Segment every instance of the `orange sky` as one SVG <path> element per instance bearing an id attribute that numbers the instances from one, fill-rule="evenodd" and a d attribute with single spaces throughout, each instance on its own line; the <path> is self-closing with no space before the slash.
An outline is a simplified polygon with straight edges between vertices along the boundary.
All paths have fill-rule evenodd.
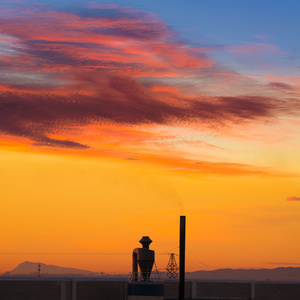
<path id="1" fill-rule="evenodd" d="M 0 167 L 2 209 L 0 215 L 0 273 L 11 270 L 24 260 L 91 270 L 96 272 L 125 273 L 131 270 L 131 250 L 139 246 L 138 240 L 144 235 L 149 235 L 153 242 L 151 246 L 157 253 L 157 267 L 163 269 L 169 260 L 165 252 L 178 252 L 179 228 L 179 215 L 187 215 L 187 271 L 223 268 L 269 268 L 299 265 L 300 201 L 300 162 L 299 158 L 300 136 L 299 98 L 300 78 L 293 73 L 279 74 L 267 65 L 264 73 L 251 67 L 251 58 L 271 56 L 276 61 L 280 61 L 285 52 L 271 43 L 243 43 L 225 46 L 199 45 L 186 41 L 156 14 L 124 6 L 89 4 L 97 15 L 93 16 L 31 4 L 27 7 L 3 7 L 0 35 L 0 50 L 2 69 L 0 73 Z M 212 54 L 219 51 L 235 56 L 237 60 L 230 64 Z M 247 71 L 236 66 L 242 57 L 249 62 Z"/>
<path id="2" fill-rule="evenodd" d="M 131 250 L 139 246 L 138 241 L 142 235 L 149 235 L 153 241 L 152 248 L 161 254 L 171 250 L 178 252 L 179 215 L 183 214 L 187 216 L 187 270 L 222 268 L 275 267 L 267 262 L 282 262 L 297 263 L 299 244 L 299 207 L 297 201 L 286 201 L 287 196 L 298 194 L 299 177 L 262 174 L 228 174 L 225 166 L 223 174 L 209 174 L 183 168 L 174 169 L 173 165 L 162 166 L 142 161 L 72 155 L 11 151 L 3 150 L 0 155 L 2 170 L 1 174 L 3 213 L 1 220 L 3 230 L 1 234 L 2 271 L 10 270 L 18 263 L 27 260 L 107 272 L 129 271 L 131 262 Z M 167 255 L 157 255 L 158 267 L 163 269 L 168 259 Z"/>

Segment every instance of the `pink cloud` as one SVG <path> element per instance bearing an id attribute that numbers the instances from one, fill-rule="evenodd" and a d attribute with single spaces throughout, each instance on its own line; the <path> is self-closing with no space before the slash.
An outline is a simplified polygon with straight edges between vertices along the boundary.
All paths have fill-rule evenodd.
<path id="1" fill-rule="evenodd" d="M 281 82 L 269 82 L 268 85 L 269 88 L 274 89 L 281 90 L 290 91 L 294 90 L 294 87 L 292 85 Z"/>
<path id="2" fill-rule="evenodd" d="M 68 78 L 74 81 L 68 88 L 71 92 L 62 94 L 58 93 L 30 92 L 21 92 L 3 91 L 0 95 L 0 131 L 6 134 L 27 138 L 39 144 L 66 147 L 83 148 L 89 146 L 83 144 L 79 141 L 67 141 L 51 140 L 48 135 L 58 133 L 66 127 L 76 128 L 84 125 L 105 123 L 126 125 L 169 124 L 205 123 L 218 125 L 233 124 L 257 120 L 266 120 L 275 116 L 280 111 L 288 111 L 284 103 L 278 104 L 279 100 L 258 96 L 222 97 L 206 97 L 199 95 L 193 98 L 187 98 L 172 91 L 165 90 L 163 94 L 171 92 L 171 98 L 167 99 L 151 89 L 146 87 L 134 80 L 129 78 L 96 71 L 75 72 L 71 78 L 69 73 Z"/>
<path id="3" fill-rule="evenodd" d="M 271 35 L 261 34 L 255 34 L 251 36 L 253 36 L 253 37 L 263 40 L 268 40 L 273 37 Z"/>
<path id="4" fill-rule="evenodd" d="M 104 9 L 101 5 L 93 9 L 94 17 L 82 16 L 70 13 L 36 9 L 20 11 L 16 14 L 3 15 L 0 22 L 0 32 L 11 37 L 19 40 L 20 44 L 24 45 L 24 49 L 16 49 L 15 55 L 5 57 L 4 63 L 7 67 L 26 70 L 35 68 L 55 72 L 77 68 L 94 69 L 96 68 L 119 73 L 118 74 L 137 77 L 142 76 L 180 76 L 188 72 L 198 72 L 202 68 L 208 68 L 213 65 L 213 61 L 203 55 L 200 51 L 169 39 L 174 33 L 160 20 L 153 14 L 134 10 L 129 8 L 109 5 Z M 104 14 L 108 8 L 116 17 Z"/>
<path id="5" fill-rule="evenodd" d="M 281 55 L 285 53 L 280 49 L 280 48 L 273 44 L 257 43 L 243 43 L 245 44 L 231 46 L 227 46 L 226 49 L 230 52 L 234 54 L 243 56 L 264 55 L 271 55 L 269 54 L 277 55 Z"/>
<path id="6" fill-rule="evenodd" d="M 4 134 L 26 138 L 39 145 L 45 145 L 85 149 L 90 146 L 79 139 L 61 141 L 54 137 L 66 128 L 76 128 L 93 124 L 105 123 L 129 126 L 159 124 L 210 124 L 216 126 L 274 119 L 279 115 L 288 115 L 299 109 L 296 102 L 285 102 L 273 97 L 250 95 L 227 97 L 220 95 L 214 97 L 186 89 L 184 92 L 174 84 L 158 84 L 162 77 L 194 77 L 200 79 L 204 74 L 213 78 L 217 76 L 237 77 L 240 75 L 219 72 L 217 64 L 205 54 L 203 50 L 175 40 L 175 35 L 167 26 L 153 14 L 115 5 L 102 5 L 90 4 L 93 15 L 91 16 L 85 11 L 78 13 L 57 12 L 44 7 L 32 5 L 17 11 L 3 10 L 0 22 L 0 38 L 10 50 L 11 55 L 5 55 L 1 63 L 0 82 L 0 131 Z M 248 54 L 278 49 L 274 46 L 265 44 L 252 44 L 228 48 L 239 53 Z M 156 77 L 152 84 L 138 79 L 142 77 Z M 277 83 L 271 87 L 282 88 L 287 86 Z"/>
<path id="7" fill-rule="evenodd" d="M 288 85 L 294 89 L 298 89 L 298 93 L 300 89 L 300 76 L 278 76 L 271 74 L 265 74 L 264 77 L 266 80 L 270 81 L 270 83 L 274 82 L 281 83 Z"/>

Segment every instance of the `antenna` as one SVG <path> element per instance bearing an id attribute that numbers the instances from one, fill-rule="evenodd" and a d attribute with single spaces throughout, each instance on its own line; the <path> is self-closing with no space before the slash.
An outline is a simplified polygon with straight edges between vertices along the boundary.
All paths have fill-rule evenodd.
<path id="1" fill-rule="evenodd" d="M 41 269 L 41 265 L 39 262 L 38 266 L 38 270 L 37 268 L 38 272 L 38 277 L 41 277 L 41 273 L 40 275 Z"/>
<path id="2" fill-rule="evenodd" d="M 170 254 L 169 262 L 168 263 L 166 269 L 168 273 L 167 274 L 168 278 L 177 278 L 177 273 L 179 269 L 179 268 L 176 262 L 175 257 L 175 253 L 167 253 Z"/>

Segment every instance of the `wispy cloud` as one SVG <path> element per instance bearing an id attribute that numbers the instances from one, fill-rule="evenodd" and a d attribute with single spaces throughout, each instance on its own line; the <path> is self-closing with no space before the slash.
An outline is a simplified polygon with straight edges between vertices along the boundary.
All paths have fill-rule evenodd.
<path id="1" fill-rule="evenodd" d="M 5 43 L 9 38 L 14 41 L 14 52 L 7 56 L 3 63 L 9 68 L 24 69 L 30 69 L 34 67 L 49 71 L 59 71 L 73 69 L 78 67 L 85 68 L 100 69 L 113 72 L 123 75 L 137 76 L 178 75 L 212 66 L 213 61 L 197 50 L 168 37 L 174 37 L 174 33 L 160 20 L 153 14 L 118 6 L 105 6 L 101 5 L 93 8 L 86 8 L 77 14 L 73 13 L 59 12 L 36 8 L 28 9 L 19 9 L 17 14 L 3 14 L 0 21 L 1 31 L 5 36 Z"/>
<path id="2" fill-rule="evenodd" d="M 252 35 L 252 36 L 261 40 L 265 40 L 265 41 L 270 39 L 273 37 L 271 35 L 261 34 L 256 34 Z"/>
<path id="3" fill-rule="evenodd" d="M 287 197 L 286 201 L 300 201 L 300 197 Z"/>
<path id="4" fill-rule="evenodd" d="M 90 124 L 111 123 L 127 125 L 158 124 L 172 124 L 203 123 L 219 125 L 223 124 L 227 125 L 275 117 L 277 113 L 285 113 L 293 109 L 283 102 L 265 97 L 253 96 L 229 97 L 205 97 L 200 95 L 193 98 L 186 98 L 182 96 L 174 96 L 172 102 L 161 99 L 150 89 L 143 86 L 136 81 L 127 77 L 113 76 L 106 73 L 93 71 L 95 72 L 81 72 L 74 74 L 73 78 L 77 80 L 77 84 L 73 84 L 73 93 L 63 95 L 51 93 L 5 92 L 0 93 L 0 131 L 7 134 L 29 138 L 39 144 L 66 147 L 87 147 L 87 145 L 82 145 L 78 142 L 51 140 L 47 135 L 58 132 L 63 129 L 71 127 L 75 129 L 80 126 Z M 81 91 L 84 87 L 87 93 Z"/>
<path id="5" fill-rule="evenodd" d="M 208 127 L 234 126 L 246 123 L 272 121 L 281 116 L 299 114 L 299 103 L 291 97 L 287 99 L 276 95 L 278 90 L 292 91 L 292 86 L 275 79 L 266 87 L 274 94 L 252 93 L 242 85 L 248 79 L 235 72 L 224 71 L 209 55 L 211 49 L 204 47 L 200 48 L 178 40 L 176 33 L 154 14 L 118 5 L 109 4 L 101 5 L 91 3 L 80 11 L 66 12 L 52 10 L 37 4 L 25 5 L 15 9 L 2 6 L 0 25 L 0 53 L 4 53 L 1 63 L 0 80 L 0 132 L 5 135 L 28 138 L 35 145 L 66 148 L 85 149 L 92 147 L 88 140 L 82 140 L 81 135 L 73 133 L 87 126 L 104 126 L 113 124 L 130 130 L 135 126 L 149 126 L 154 125 Z M 261 44 L 230 46 L 226 51 L 243 55 L 258 54 L 269 52 L 282 53 L 273 45 Z M 230 96 L 222 93 L 225 81 L 235 83 L 239 78 L 240 92 Z M 199 88 L 201 80 L 205 81 L 206 88 L 218 92 L 210 93 Z M 138 139 L 142 144 L 147 138 Z M 59 138 L 63 131 L 65 138 Z"/>
<path id="6" fill-rule="evenodd" d="M 278 265 L 290 265 L 288 266 L 296 265 L 300 265 L 300 263 L 296 263 L 282 262 L 267 262 L 267 264 Z"/>
<path id="7" fill-rule="evenodd" d="M 285 53 L 280 48 L 273 44 L 259 43 L 243 43 L 245 44 L 231 46 L 227 46 L 228 51 L 241 56 L 246 57 L 250 57 L 256 55 L 272 55 L 270 54 L 277 55 L 281 55 Z"/>
<path id="8" fill-rule="evenodd" d="M 269 88 L 274 89 L 289 91 L 291 91 L 295 89 L 295 87 L 289 84 L 281 82 L 269 82 L 268 85 Z"/>

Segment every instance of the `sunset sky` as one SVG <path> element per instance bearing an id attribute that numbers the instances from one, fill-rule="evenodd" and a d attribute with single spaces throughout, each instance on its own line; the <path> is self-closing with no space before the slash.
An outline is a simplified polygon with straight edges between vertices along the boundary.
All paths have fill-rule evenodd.
<path id="1" fill-rule="evenodd" d="M 39 262 L 100 272 L 125 273 L 131 270 L 131 253 L 143 235 L 149 235 L 153 242 L 150 247 L 156 251 L 157 268 L 162 269 L 167 265 L 169 252 L 178 253 L 180 215 L 187 216 L 187 271 L 227 268 L 270 268 L 300 265 L 300 38 L 300 1 L 238 0 L 155 0 L 93 1 L 16 1 L 0 1 L 0 169 L 1 184 L 0 241 L 0 273 L 13 269 L 23 261 Z"/>

